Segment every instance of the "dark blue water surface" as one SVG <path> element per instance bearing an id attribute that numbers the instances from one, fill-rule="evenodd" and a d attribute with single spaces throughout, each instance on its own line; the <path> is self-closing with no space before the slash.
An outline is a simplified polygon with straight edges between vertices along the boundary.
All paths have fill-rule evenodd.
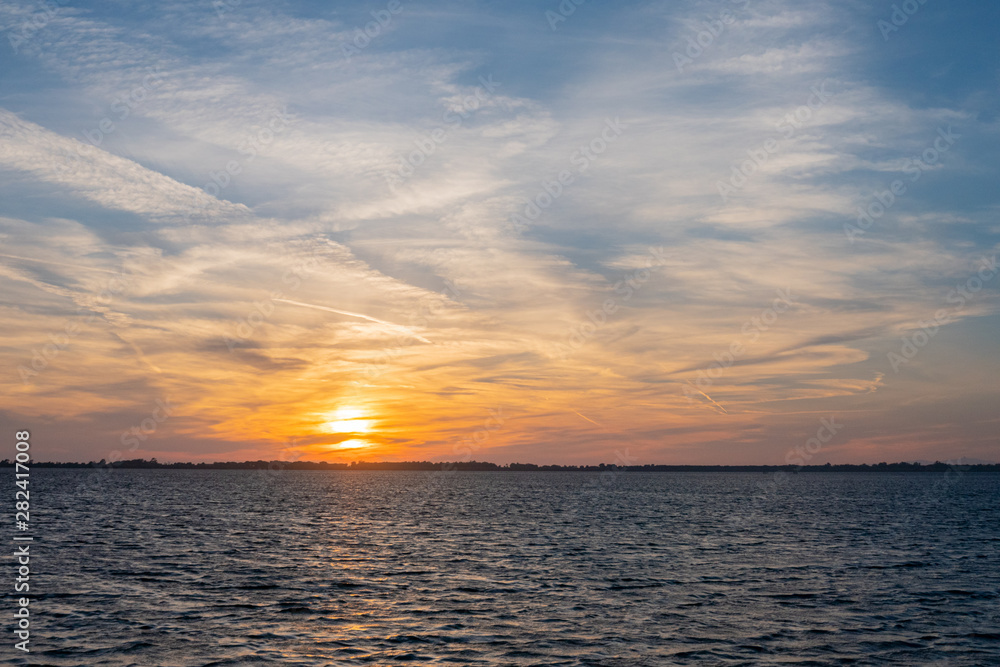
<path id="1" fill-rule="evenodd" d="M 210 665 L 882 665 L 1000 665 L 1000 475 L 980 473 L 806 473 L 777 478 L 760 473 L 683 473 L 309 472 L 33 469 L 32 473 L 33 567 L 32 665 L 140 665 L 180 667 Z"/>

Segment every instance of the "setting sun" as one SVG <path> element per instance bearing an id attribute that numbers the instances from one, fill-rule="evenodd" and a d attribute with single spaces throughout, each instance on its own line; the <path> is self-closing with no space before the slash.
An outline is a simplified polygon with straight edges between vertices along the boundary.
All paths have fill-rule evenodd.
<path id="1" fill-rule="evenodd" d="M 332 449 L 357 449 L 371 446 L 372 443 L 358 439 L 350 439 L 331 446 Z"/>
<path id="2" fill-rule="evenodd" d="M 375 423 L 373 419 L 363 419 L 369 415 L 365 410 L 353 407 L 343 407 L 322 416 L 330 420 L 322 423 L 321 427 L 324 431 L 332 433 L 367 433 L 371 431 Z"/>

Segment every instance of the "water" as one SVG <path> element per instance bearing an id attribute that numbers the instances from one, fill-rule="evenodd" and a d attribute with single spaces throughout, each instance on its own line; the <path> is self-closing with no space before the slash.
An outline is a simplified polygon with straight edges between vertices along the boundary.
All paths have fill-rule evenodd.
<path id="1" fill-rule="evenodd" d="M 36 470 L 32 470 L 33 571 L 32 665 L 142 665 L 178 667 L 212 665 L 760 665 L 1000 664 L 1000 475 L 806 473 L 778 480 L 760 473 L 545 473 L 295 472 L 127 470 Z"/>

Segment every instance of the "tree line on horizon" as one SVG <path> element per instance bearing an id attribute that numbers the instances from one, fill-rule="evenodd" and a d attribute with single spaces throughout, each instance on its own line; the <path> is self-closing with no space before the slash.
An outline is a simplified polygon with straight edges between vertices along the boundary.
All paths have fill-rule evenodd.
<path id="1" fill-rule="evenodd" d="M 1000 472 L 1000 463 L 957 465 L 937 461 L 932 464 L 912 463 L 907 462 L 867 464 L 777 465 L 678 465 L 656 464 L 618 466 L 613 464 L 583 465 L 540 465 L 528 463 L 513 463 L 505 465 L 478 461 L 456 462 L 402 461 L 335 463 L 326 462 L 262 460 L 238 462 L 184 462 L 162 463 L 153 458 L 112 461 L 68 462 L 44 462 L 32 461 L 27 465 L 37 468 L 107 468 L 140 469 L 276 470 L 331 470 L 482 471 L 516 472 L 529 471 L 556 472 L 566 471 L 595 472 L 617 471 L 628 472 L 714 472 L 720 471 L 751 472 L 798 471 L 823 472 L 941 472 L 958 468 L 964 472 Z M 0 461 L 2 467 L 12 467 L 15 463 L 8 458 Z"/>

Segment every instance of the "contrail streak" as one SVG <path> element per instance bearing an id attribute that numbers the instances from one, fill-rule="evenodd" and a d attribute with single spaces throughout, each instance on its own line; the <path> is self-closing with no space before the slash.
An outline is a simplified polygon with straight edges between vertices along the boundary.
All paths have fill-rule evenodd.
<path id="1" fill-rule="evenodd" d="M 0 254 L 0 257 L 4 257 L 26 261 L 58 266 L 76 268 L 107 273 L 113 275 L 118 275 L 120 273 L 99 268 L 61 262 L 43 260 L 6 254 Z"/>
<path id="2" fill-rule="evenodd" d="M 703 396 L 712 404 L 721 410 L 724 414 L 729 414 L 727 410 L 704 392 L 700 390 L 694 385 L 689 382 L 688 384 L 696 391 Z"/>
<path id="3" fill-rule="evenodd" d="M 585 416 L 581 413 L 575 410 L 571 410 L 579 416 L 587 421 L 592 423 L 602 428 L 603 428 L 603 426 L 597 422 Z"/>
<path id="4" fill-rule="evenodd" d="M 311 304 L 304 303 L 286 299 L 277 298 L 273 300 L 300 306 L 358 318 L 373 322 L 400 331 L 404 331 L 410 336 L 424 343 L 432 344 L 431 341 L 415 333 L 410 328 L 381 320 L 362 314 Z"/>

